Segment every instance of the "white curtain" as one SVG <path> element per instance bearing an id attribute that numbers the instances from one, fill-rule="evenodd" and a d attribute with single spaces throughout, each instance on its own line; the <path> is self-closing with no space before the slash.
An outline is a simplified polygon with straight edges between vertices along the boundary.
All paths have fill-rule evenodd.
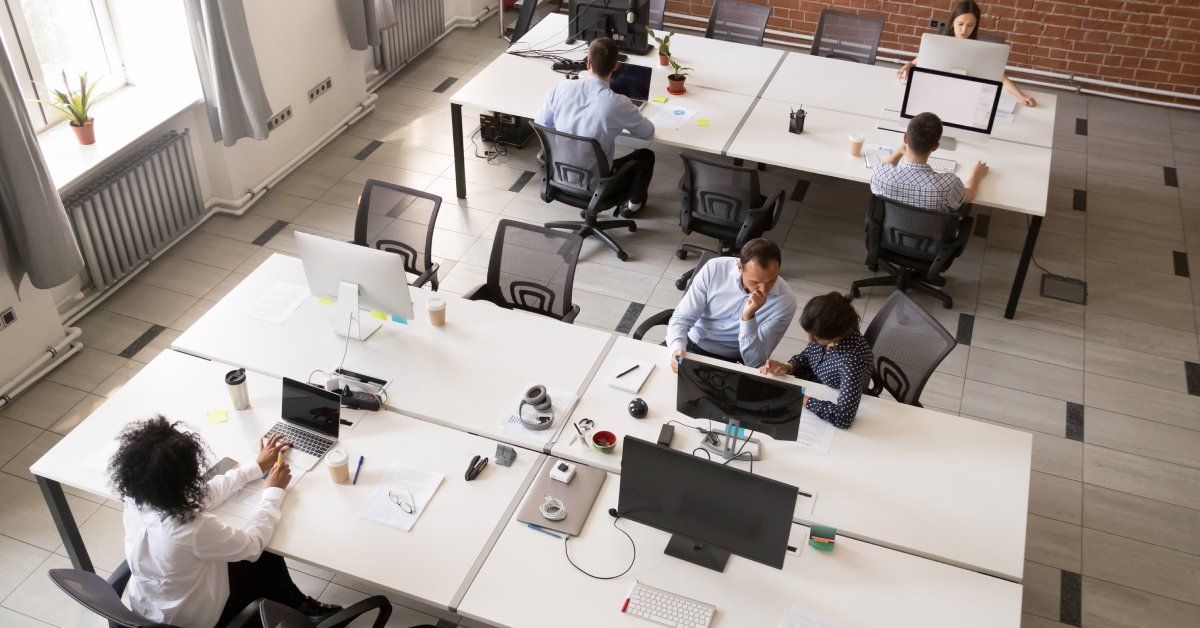
<path id="1" fill-rule="evenodd" d="M 244 136 L 263 141 L 269 135 L 267 126 L 271 111 L 262 82 L 248 28 L 242 0 L 185 0 L 192 42 L 209 119 L 214 141 L 223 141 L 225 146 L 231 146 Z"/>
<path id="2" fill-rule="evenodd" d="M 370 46 L 381 44 L 381 31 L 395 25 L 397 21 L 393 0 L 338 0 L 338 8 L 350 47 L 355 50 L 365 50 Z"/>

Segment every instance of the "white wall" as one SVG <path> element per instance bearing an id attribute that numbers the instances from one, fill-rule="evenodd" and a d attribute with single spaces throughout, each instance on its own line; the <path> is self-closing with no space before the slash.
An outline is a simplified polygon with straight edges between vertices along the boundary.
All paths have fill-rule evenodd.
<path id="1" fill-rule="evenodd" d="M 41 356 L 47 347 L 57 345 L 65 336 L 50 292 L 33 288 L 26 276 L 21 286 L 19 295 L 14 291 L 9 271 L 4 262 L 4 255 L 0 251 L 0 311 L 13 307 L 18 318 L 15 323 L 0 330 L 0 384 L 7 383 Z M 6 246 L 4 237 L 0 233 L 0 250 Z"/>

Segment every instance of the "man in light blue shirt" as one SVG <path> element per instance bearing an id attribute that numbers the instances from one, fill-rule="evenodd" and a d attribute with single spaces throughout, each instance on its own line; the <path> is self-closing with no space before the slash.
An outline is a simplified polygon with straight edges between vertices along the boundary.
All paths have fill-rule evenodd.
<path id="1" fill-rule="evenodd" d="M 645 140 L 653 139 L 655 127 L 627 97 L 613 92 L 610 87 L 611 77 L 618 64 L 618 48 L 610 38 L 596 38 L 590 45 L 588 51 L 588 73 L 577 80 L 565 80 L 556 85 L 535 117 L 536 124 L 574 135 L 597 138 L 611 166 L 615 169 L 634 161 L 635 176 L 629 201 L 622 211 L 623 216 L 630 217 L 644 206 L 654 167 L 654 153 L 648 148 L 638 149 L 623 157 L 614 158 L 616 137 L 625 129 L 633 137 Z"/>
<path id="2" fill-rule="evenodd" d="M 757 238 L 746 243 L 741 249 L 740 258 L 724 257 L 712 259 L 694 275 L 690 286 L 670 319 L 665 344 L 672 349 L 672 369 L 677 372 L 679 358 L 690 352 L 757 367 L 766 363 L 782 338 L 796 312 L 796 298 L 785 280 L 780 279 L 781 253 L 777 245 L 763 238 Z"/>

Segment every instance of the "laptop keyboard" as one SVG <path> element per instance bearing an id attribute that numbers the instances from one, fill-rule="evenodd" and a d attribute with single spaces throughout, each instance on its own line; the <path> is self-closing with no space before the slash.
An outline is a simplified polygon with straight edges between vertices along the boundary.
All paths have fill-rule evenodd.
<path id="1" fill-rule="evenodd" d="M 320 458 L 335 444 L 335 440 L 320 436 L 307 431 L 296 428 L 283 422 L 277 422 L 263 437 L 268 438 L 279 433 L 294 449 Z"/>

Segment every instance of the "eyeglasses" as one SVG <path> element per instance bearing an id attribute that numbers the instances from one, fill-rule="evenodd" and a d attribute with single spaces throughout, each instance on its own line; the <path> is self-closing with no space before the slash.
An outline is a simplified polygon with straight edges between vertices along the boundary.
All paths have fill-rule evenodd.
<path id="1" fill-rule="evenodd" d="M 415 514 L 415 503 L 411 494 L 406 485 L 404 488 L 404 495 L 399 494 L 396 490 L 388 490 L 388 498 L 406 514 Z"/>

